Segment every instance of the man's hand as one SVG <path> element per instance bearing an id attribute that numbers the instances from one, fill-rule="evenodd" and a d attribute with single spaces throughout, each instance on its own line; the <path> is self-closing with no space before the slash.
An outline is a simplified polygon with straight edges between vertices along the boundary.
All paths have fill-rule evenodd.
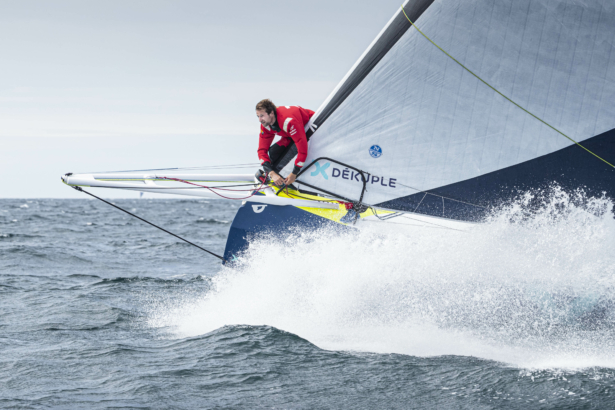
<path id="1" fill-rule="evenodd" d="M 280 175 L 273 171 L 272 170 L 269 174 L 269 175 L 273 181 L 277 186 L 280 186 L 284 184 L 285 182 L 285 181 Z"/>
<path id="2" fill-rule="evenodd" d="M 296 175 L 293 173 L 292 173 L 286 178 L 285 183 L 287 186 L 293 183 L 296 179 Z"/>

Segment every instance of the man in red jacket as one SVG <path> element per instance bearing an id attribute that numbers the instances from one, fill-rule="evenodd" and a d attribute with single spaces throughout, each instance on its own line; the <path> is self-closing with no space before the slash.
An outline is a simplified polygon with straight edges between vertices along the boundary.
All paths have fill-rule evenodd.
<path id="1" fill-rule="evenodd" d="M 279 186 L 284 184 L 288 186 L 293 183 L 304 164 L 308 151 L 308 145 L 304 128 L 314 114 L 314 111 L 297 106 L 276 107 L 269 99 L 265 99 L 256 104 L 256 114 L 261 124 L 259 142 L 258 155 L 266 174 L 270 176 L 274 183 Z M 296 154 L 297 156 L 292 173 L 285 179 L 280 176 L 279 172 Z M 280 140 L 272 145 L 273 140 L 276 135 L 282 136 Z"/>

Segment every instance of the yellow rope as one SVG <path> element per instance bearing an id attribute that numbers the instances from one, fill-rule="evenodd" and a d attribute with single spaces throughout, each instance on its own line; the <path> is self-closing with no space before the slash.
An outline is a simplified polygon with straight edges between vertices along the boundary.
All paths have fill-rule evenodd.
<path id="1" fill-rule="evenodd" d="M 410 20 L 405 11 L 403 5 L 401 7 L 403 13 L 412 26 L 423 36 L 447 56 L 479 80 L 498 94 L 525 112 L 555 131 L 568 139 L 586 151 L 615 169 L 615 166 L 599 156 L 582 145 L 559 130 L 524 108 L 512 100 L 492 86 L 457 60 L 439 46 L 426 35 Z"/>

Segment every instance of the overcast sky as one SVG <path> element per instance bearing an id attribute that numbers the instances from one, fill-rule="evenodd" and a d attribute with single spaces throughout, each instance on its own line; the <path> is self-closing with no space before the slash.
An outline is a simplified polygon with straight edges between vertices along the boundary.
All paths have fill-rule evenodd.
<path id="1" fill-rule="evenodd" d="M 400 6 L 402 0 L 354 1 L 332 0 L 243 1 L 149 0 L 62 1 L 0 0 L 0 159 L 3 185 L 0 198 L 84 197 L 61 183 L 60 175 L 67 172 L 198 166 L 257 162 L 258 125 L 253 107 L 261 98 L 271 98 L 277 105 L 297 105 L 316 110 Z M 136 197 L 134 192 L 99 190 L 106 197 Z"/>

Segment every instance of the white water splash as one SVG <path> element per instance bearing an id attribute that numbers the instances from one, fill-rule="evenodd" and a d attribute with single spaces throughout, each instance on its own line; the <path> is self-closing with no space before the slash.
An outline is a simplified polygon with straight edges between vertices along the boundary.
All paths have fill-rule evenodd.
<path id="1" fill-rule="evenodd" d="M 526 368 L 558 368 L 615 367 L 615 223 L 612 203 L 605 199 L 587 199 L 581 192 L 573 195 L 554 189 L 542 197 L 528 194 L 495 213 L 487 223 L 478 225 L 469 232 L 447 231 L 416 227 L 404 228 L 392 227 L 386 235 L 369 230 L 341 236 L 321 232 L 294 237 L 286 242 L 263 240 L 255 242 L 237 269 L 223 269 L 214 281 L 215 287 L 207 295 L 162 303 L 151 313 L 149 325 L 171 327 L 178 337 L 199 335 L 232 324 L 268 325 L 294 333 L 326 349 L 410 354 L 419 356 L 464 355 L 491 359 Z M 541 203 L 540 210 L 529 211 L 537 203 Z"/>

